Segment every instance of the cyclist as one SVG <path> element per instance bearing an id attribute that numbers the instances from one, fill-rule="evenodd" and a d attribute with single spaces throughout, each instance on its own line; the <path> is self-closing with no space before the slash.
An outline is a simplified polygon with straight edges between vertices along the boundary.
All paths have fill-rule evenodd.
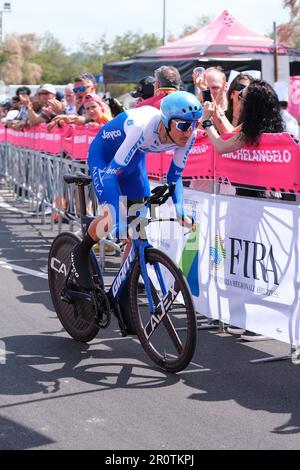
<path id="1" fill-rule="evenodd" d="M 176 187 L 173 198 L 178 219 L 181 225 L 191 227 L 193 222 L 191 218 L 185 213 L 183 206 L 183 190 L 182 175 L 188 156 L 196 138 L 196 132 L 202 113 L 202 108 L 198 99 L 192 94 L 183 91 L 179 91 L 169 95 L 162 101 L 160 110 L 150 106 L 138 108 L 124 112 L 102 127 L 89 149 L 88 162 L 96 194 L 103 208 L 103 215 L 92 222 L 84 239 L 74 250 L 72 254 L 72 268 L 79 286 L 84 289 L 88 290 L 92 289 L 88 262 L 90 249 L 115 226 L 117 238 L 127 237 L 127 213 L 120 202 L 120 198 L 127 197 L 129 201 L 136 202 L 150 195 L 150 188 L 146 166 L 146 152 L 157 153 L 175 150 L 167 178 L 169 184 L 176 182 Z"/>

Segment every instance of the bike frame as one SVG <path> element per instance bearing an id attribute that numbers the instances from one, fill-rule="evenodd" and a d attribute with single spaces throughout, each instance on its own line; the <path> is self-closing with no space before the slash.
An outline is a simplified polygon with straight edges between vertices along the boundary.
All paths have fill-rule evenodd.
<path id="1" fill-rule="evenodd" d="M 141 268 L 141 273 L 145 286 L 151 313 L 154 314 L 156 309 L 152 296 L 151 287 L 146 265 L 145 255 L 145 251 L 150 248 L 154 248 L 147 240 L 137 239 L 132 241 L 132 247 L 129 254 L 118 273 L 108 293 L 108 297 L 111 303 L 113 304 L 117 303 L 122 293 L 122 291 L 127 280 L 131 273 L 134 263 L 138 261 Z M 157 262 L 154 267 L 159 280 L 164 296 L 167 292 L 160 267 Z"/>
<path id="2" fill-rule="evenodd" d="M 122 265 L 109 290 L 106 294 L 112 308 L 117 304 L 123 290 L 125 284 L 132 271 L 135 262 L 139 262 L 141 269 L 141 274 L 144 282 L 149 304 L 151 314 L 156 313 L 156 308 L 153 299 L 150 282 L 146 266 L 145 253 L 146 250 L 153 247 L 146 238 L 144 229 L 142 229 L 143 238 L 131 239 L 132 245 L 131 249 L 125 261 Z M 92 301 L 92 294 L 70 290 L 67 286 L 71 271 L 71 267 L 66 278 L 64 293 L 68 296 L 80 299 L 86 301 Z M 154 267 L 163 295 L 167 296 L 167 291 L 160 267 L 158 263 L 154 263 Z M 100 287 L 104 286 L 103 278 L 100 269 L 99 264 L 95 255 L 92 252 L 90 255 L 98 276 Z M 82 226 L 86 230 L 94 218 L 84 216 L 82 219 Z"/>

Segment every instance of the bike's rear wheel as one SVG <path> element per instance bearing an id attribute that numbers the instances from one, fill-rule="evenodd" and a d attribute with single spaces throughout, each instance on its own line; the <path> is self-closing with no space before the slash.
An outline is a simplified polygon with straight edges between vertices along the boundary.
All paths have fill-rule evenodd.
<path id="1" fill-rule="evenodd" d="M 50 250 L 48 265 L 48 273 L 49 287 L 54 307 L 58 317 L 63 326 L 70 336 L 76 340 L 82 342 L 88 342 L 95 338 L 99 331 L 99 327 L 96 322 L 96 315 L 93 303 L 73 298 L 71 305 L 61 299 L 61 294 L 71 263 L 71 252 L 80 240 L 76 235 L 66 232 L 58 236 L 54 241 Z M 96 272 L 91 261 L 90 269 L 91 273 Z"/>
<path id="2" fill-rule="evenodd" d="M 147 249 L 145 254 L 147 271 L 150 280 L 152 296 L 157 311 L 153 315 L 150 310 L 149 302 L 146 292 L 141 293 L 138 284 L 141 279 L 141 268 L 138 262 L 133 267 L 130 289 L 131 308 L 133 319 L 139 339 L 147 355 L 162 369 L 172 372 L 178 372 L 188 366 L 195 352 L 197 335 L 197 324 L 195 310 L 189 287 L 182 273 L 169 257 L 157 249 Z"/>

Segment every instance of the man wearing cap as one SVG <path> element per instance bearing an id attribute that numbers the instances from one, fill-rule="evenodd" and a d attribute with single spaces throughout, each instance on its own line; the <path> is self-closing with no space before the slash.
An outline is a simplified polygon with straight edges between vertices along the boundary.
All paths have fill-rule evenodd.
<path id="1" fill-rule="evenodd" d="M 58 114 L 64 112 L 64 103 L 59 102 L 56 98 L 56 91 L 55 87 L 51 84 L 45 84 L 41 85 L 37 91 L 37 99 L 39 106 L 38 112 L 33 109 L 33 104 L 28 95 L 19 95 L 23 106 L 26 106 L 28 113 L 28 118 L 27 123 L 30 127 L 44 122 L 48 123 Z"/>
<path id="2" fill-rule="evenodd" d="M 138 86 L 136 91 L 131 93 L 132 98 L 139 98 L 139 100 L 135 107 L 138 107 L 139 104 L 142 105 L 144 100 L 146 100 L 153 97 L 154 95 L 154 88 L 155 78 L 152 76 L 147 76 L 138 82 Z"/>
<path id="3" fill-rule="evenodd" d="M 163 99 L 171 93 L 175 92 L 180 90 L 181 82 L 181 78 L 178 69 L 172 66 L 163 66 L 158 69 L 155 72 L 154 92 L 154 96 L 144 100 L 136 105 L 136 108 L 148 105 L 160 109 L 160 106 Z"/>

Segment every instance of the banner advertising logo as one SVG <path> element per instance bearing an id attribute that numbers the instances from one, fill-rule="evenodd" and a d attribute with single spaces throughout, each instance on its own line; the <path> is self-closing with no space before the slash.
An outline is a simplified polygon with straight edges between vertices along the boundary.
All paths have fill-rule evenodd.
<path id="1" fill-rule="evenodd" d="M 198 268 L 199 262 L 199 248 L 200 232 L 200 228 L 199 224 L 196 224 L 196 230 L 191 233 L 187 241 L 180 260 L 179 265 L 187 280 L 193 296 L 199 297 L 200 293 L 200 288 Z"/>
<path id="2" fill-rule="evenodd" d="M 215 266 L 216 270 L 219 270 L 223 268 L 226 257 L 226 252 L 225 243 L 223 239 L 218 235 L 217 235 L 214 240 L 213 239 L 212 245 L 210 248 L 210 260 L 212 265 Z"/>

